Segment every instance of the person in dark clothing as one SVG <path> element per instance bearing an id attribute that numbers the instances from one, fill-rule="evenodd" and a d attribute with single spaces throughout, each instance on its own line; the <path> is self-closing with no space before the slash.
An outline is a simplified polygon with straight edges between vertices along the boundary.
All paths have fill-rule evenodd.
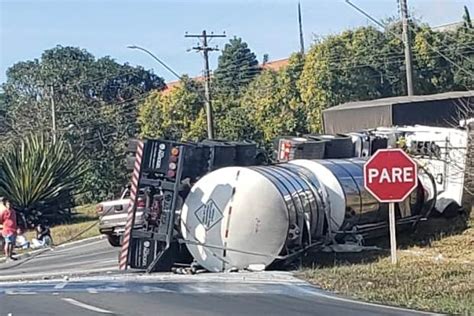
<path id="1" fill-rule="evenodd" d="M 49 228 L 42 224 L 40 224 L 36 227 L 36 231 L 37 235 L 36 238 L 32 240 L 32 247 L 34 248 L 49 247 L 52 245 L 52 240 L 51 233 Z"/>

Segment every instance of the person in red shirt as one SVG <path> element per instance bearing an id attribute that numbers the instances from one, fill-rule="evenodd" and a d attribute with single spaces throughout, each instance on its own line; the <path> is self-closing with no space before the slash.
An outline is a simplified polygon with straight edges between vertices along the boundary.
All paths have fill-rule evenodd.
<path id="1" fill-rule="evenodd" d="M 2 214 L 1 212 L 0 221 L 3 225 L 2 232 L 1 232 L 5 242 L 4 249 L 7 260 L 8 259 L 17 260 L 12 255 L 16 240 L 17 226 L 16 212 L 12 208 L 10 203 L 7 199 L 3 199 L 2 201 L 4 208 Z"/>

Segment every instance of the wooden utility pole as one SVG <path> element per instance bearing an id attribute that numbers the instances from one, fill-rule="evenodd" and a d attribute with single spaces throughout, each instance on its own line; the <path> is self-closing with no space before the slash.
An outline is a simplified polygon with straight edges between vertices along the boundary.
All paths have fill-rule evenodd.
<path id="1" fill-rule="evenodd" d="M 299 31 L 300 47 L 300 51 L 303 56 L 305 51 L 304 46 L 304 41 L 303 32 L 302 23 L 301 6 L 299 1 L 298 3 L 298 17 Z"/>
<path id="2" fill-rule="evenodd" d="M 407 0 L 400 0 L 400 7 L 402 23 L 402 34 L 405 50 L 405 63 L 406 71 L 407 91 L 407 95 L 411 96 L 414 95 L 413 80 L 412 59 L 412 55 L 410 41 L 409 26 L 408 11 L 407 4 Z"/>
<path id="3" fill-rule="evenodd" d="M 209 57 L 209 51 L 215 51 L 219 48 L 213 48 L 208 46 L 209 42 L 208 39 L 219 37 L 226 37 L 226 34 L 207 34 L 204 29 L 201 34 L 185 34 L 185 37 L 195 38 L 199 38 L 201 41 L 199 45 L 191 49 L 203 52 L 204 62 L 205 91 L 206 105 L 206 110 L 208 133 L 208 138 L 213 140 L 214 136 L 213 120 L 212 105 L 211 95 L 210 88 L 210 80 Z"/>
<path id="4" fill-rule="evenodd" d="M 54 89 L 52 85 L 50 87 L 50 98 L 51 108 L 52 126 L 52 131 L 53 135 L 52 136 L 53 144 L 56 144 L 57 138 L 56 116 L 56 113 L 54 99 Z"/>

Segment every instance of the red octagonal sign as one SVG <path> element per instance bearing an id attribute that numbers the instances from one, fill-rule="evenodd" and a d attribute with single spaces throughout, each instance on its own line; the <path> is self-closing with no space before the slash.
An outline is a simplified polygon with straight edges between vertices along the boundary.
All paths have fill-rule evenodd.
<path id="1" fill-rule="evenodd" d="M 418 183 L 417 168 L 415 161 L 410 158 L 402 149 L 381 149 L 376 152 L 367 162 L 364 166 L 364 186 L 378 201 L 386 203 L 393 202 L 400 202 L 406 199 L 411 192 L 415 189 Z"/>

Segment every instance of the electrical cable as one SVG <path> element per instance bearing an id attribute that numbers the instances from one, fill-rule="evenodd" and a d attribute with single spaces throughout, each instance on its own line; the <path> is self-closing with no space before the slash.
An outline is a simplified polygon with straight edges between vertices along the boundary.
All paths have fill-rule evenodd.
<path id="1" fill-rule="evenodd" d="M 346 3 L 371 20 L 371 21 L 380 26 L 393 35 L 397 38 L 399 38 L 399 35 L 385 28 L 384 24 L 374 18 L 369 14 L 357 6 L 353 4 L 350 0 L 345 0 Z M 435 52 L 439 55 L 441 56 L 447 61 L 460 70 L 464 72 L 469 75 L 474 76 L 474 72 L 471 72 L 465 69 L 464 68 L 453 61 L 448 57 L 430 44 L 425 40 L 425 44 L 429 47 Z"/>

